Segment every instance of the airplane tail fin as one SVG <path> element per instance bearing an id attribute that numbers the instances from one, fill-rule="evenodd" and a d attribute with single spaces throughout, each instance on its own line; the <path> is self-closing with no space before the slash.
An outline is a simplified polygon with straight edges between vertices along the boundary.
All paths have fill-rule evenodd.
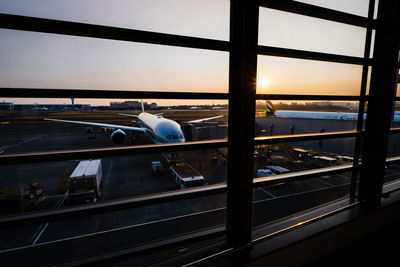
<path id="1" fill-rule="evenodd" d="M 145 112 L 144 107 L 143 99 L 141 99 L 141 102 L 142 112 Z"/>
<path id="2" fill-rule="evenodd" d="M 266 101 L 267 109 L 267 114 L 271 115 L 275 117 L 276 116 L 275 111 L 276 113 L 276 108 L 274 106 L 271 101 L 267 100 L 269 101 Z"/>

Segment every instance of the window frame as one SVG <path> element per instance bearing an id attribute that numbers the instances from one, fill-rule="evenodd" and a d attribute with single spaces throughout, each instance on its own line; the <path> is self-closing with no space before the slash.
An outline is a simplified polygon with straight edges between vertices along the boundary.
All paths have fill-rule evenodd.
<path id="1" fill-rule="evenodd" d="M 11 216 L 0 216 L 0 227 L 5 228 L 18 225 L 32 224 L 132 208 L 152 204 L 222 193 L 227 193 L 227 225 L 211 233 L 205 231 L 194 236 L 165 243 L 155 242 L 152 247 L 143 248 L 134 253 L 148 253 L 166 247 L 219 236 L 227 239 L 227 249 L 221 253 L 214 254 L 213 259 L 223 255 L 241 253 L 250 247 L 253 242 L 258 242 L 262 239 L 252 240 L 252 229 L 251 220 L 252 190 L 256 187 L 312 178 L 316 176 L 346 171 L 352 171 L 350 198 L 355 200 L 359 169 L 361 168 L 360 151 L 365 132 L 363 128 L 363 116 L 365 104 L 372 97 L 366 95 L 368 68 L 374 65 L 374 59 L 369 58 L 371 47 L 372 30 L 377 28 L 377 22 L 373 17 L 375 0 L 370 0 L 368 18 L 294 1 L 265 0 L 253 1 L 231 1 L 231 40 L 224 41 L 176 35 L 73 22 L 6 14 L 0 13 L 0 28 L 16 30 L 88 37 L 211 50 L 228 52 L 230 56 L 229 93 L 148 92 L 80 89 L 76 90 L 57 88 L 48 89 L 26 88 L 0 88 L 0 97 L 90 98 L 106 98 L 115 99 L 128 98 L 171 99 L 229 99 L 229 112 L 228 139 L 204 141 L 176 144 L 147 145 L 83 150 L 59 151 L 47 153 L 32 153 L 0 156 L 0 165 L 16 164 L 62 160 L 86 157 L 100 157 L 132 154 L 228 147 L 228 171 L 227 184 L 202 187 L 94 204 Z M 254 79 L 254 64 L 257 71 L 257 55 L 263 55 L 362 65 L 363 69 L 359 96 L 256 94 L 255 84 L 247 87 L 248 91 L 240 92 L 243 82 Z M 367 28 L 364 57 L 356 57 L 257 45 L 258 25 L 258 10 L 262 7 L 269 8 Z M 255 118 L 245 120 L 234 113 L 236 108 L 250 115 L 255 109 L 255 100 L 321 100 L 359 101 L 357 127 L 354 131 L 277 136 L 254 137 L 254 130 L 242 132 L 238 135 L 233 134 L 244 124 L 248 126 L 254 125 Z M 355 137 L 354 164 L 280 175 L 273 179 L 254 179 L 250 173 L 251 160 L 244 166 L 238 167 L 247 154 L 252 153 L 255 145 L 339 138 Z M 253 29 L 255 21 L 246 20 L 246 16 L 257 14 L 257 29 Z M 245 142 L 245 155 L 236 155 L 232 153 L 242 147 Z M 240 77 L 234 77 L 233 72 L 242 70 Z M 391 128 L 390 133 L 400 132 L 399 128 Z M 250 66 L 251 70 L 243 72 L 243 66 Z M 240 235 L 233 236 L 244 225 Z M 239 171 L 239 179 L 234 175 L 235 171 Z M 393 100 L 400 101 L 400 97 L 393 97 Z M 244 53 L 240 48 L 246 48 Z"/>

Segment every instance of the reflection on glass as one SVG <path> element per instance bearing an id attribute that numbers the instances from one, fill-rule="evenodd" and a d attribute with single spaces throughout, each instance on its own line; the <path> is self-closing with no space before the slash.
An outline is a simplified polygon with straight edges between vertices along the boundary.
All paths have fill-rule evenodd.
<path id="1" fill-rule="evenodd" d="M 96 0 L 73 0 L 67 1 L 59 0 L 23 1 L 3 0 L 0 3 L 0 12 L 3 13 L 70 21 L 119 27 L 184 35 L 226 40 L 229 40 L 229 1 L 219 0 L 205 0 L 201 1 L 193 0 L 138 0 L 134 1 Z"/>
<path id="2" fill-rule="evenodd" d="M 205 149 L 201 151 L 195 151 L 156 153 L 136 155 L 108 157 L 91 159 L 83 159 L 0 166 L 2 177 L 0 181 L 1 203 L 1 215 L 13 214 L 23 212 L 45 210 L 130 197 L 135 197 L 169 191 L 180 190 L 222 183 L 226 183 L 226 173 L 227 151 L 226 147 L 217 149 Z"/>
<path id="3" fill-rule="evenodd" d="M 228 92 L 228 53 L 212 51 L 137 43 L 48 34 L 7 30 L 0 30 L 0 59 L 0 87 L 84 89 L 154 91 L 219 92 Z"/>
<path id="4" fill-rule="evenodd" d="M 107 231 L 112 231 L 112 236 L 117 242 L 112 242 L 109 244 L 103 244 L 101 248 L 113 249 L 142 244 L 146 242 L 167 238 L 225 225 L 226 211 L 226 194 L 219 194 L 190 199 L 151 205 L 130 209 L 105 213 L 96 215 L 86 216 L 34 225 L 23 226 L 0 230 L 0 234 L 2 237 L 0 241 L 0 250 L 38 244 L 70 238 Z M 60 262 L 60 255 L 55 259 L 50 255 L 42 261 L 52 260 Z M 126 233 L 128 233 L 135 238 L 126 238 Z M 93 253 L 99 253 L 98 245 Z"/>
<path id="5" fill-rule="evenodd" d="M 348 13 L 366 17 L 368 16 L 368 12 L 369 0 L 337 0 L 333 1 L 329 0 L 296 0 L 296 1 L 314 5 L 323 7 Z"/>
<path id="6" fill-rule="evenodd" d="M 329 21 L 270 9 L 260 8 L 259 40 L 259 44 L 262 45 L 295 49 L 344 55 L 363 57 L 365 42 L 366 29 L 364 28 Z"/>
<path id="7" fill-rule="evenodd" d="M 351 172 L 330 175 L 325 175 L 315 178 L 299 181 L 278 184 L 274 186 L 262 187 L 256 187 L 253 192 L 253 205 L 254 215 L 253 226 L 257 226 L 275 221 L 319 206 L 349 196 L 350 188 Z"/>
<path id="8" fill-rule="evenodd" d="M 257 94 L 299 94 L 303 95 L 307 94 L 316 95 L 359 95 L 361 82 L 362 70 L 362 66 L 338 63 L 296 59 L 267 56 L 258 56 L 257 85 Z M 262 83 L 264 78 L 268 83 Z"/>
<path id="9" fill-rule="evenodd" d="M 351 172 L 329 175 L 325 175 L 315 178 L 291 182 L 281 182 L 274 185 L 255 188 L 253 196 L 254 218 L 254 226 L 273 221 L 344 197 L 349 195 L 351 176 Z M 255 147 L 254 161 L 254 173 L 255 181 L 262 177 L 278 177 L 282 174 L 321 168 L 352 164 L 355 138 L 339 139 L 321 140 L 265 145 L 260 145 Z"/>
<path id="10" fill-rule="evenodd" d="M 0 149 L 2 154 L 41 152 L 75 149 L 85 149 L 107 147 L 113 147 L 121 145 L 141 145 L 145 144 L 183 142 L 227 138 L 228 105 L 226 100 L 171 100 L 143 99 L 143 111 L 141 100 L 131 99 L 69 99 L 9 98 L 0 103 Z"/>

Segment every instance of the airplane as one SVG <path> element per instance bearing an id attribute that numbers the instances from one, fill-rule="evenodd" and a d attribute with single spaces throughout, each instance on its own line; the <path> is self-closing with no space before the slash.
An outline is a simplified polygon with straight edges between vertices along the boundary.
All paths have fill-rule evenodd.
<path id="1" fill-rule="evenodd" d="M 356 120 L 358 117 L 358 113 L 340 112 L 333 112 L 313 111 L 309 111 L 287 110 L 277 110 L 271 101 L 266 101 L 267 112 L 266 110 L 267 116 L 280 117 L 293 118 L 316 119 L 325 119 L 348 120 Z"/>
<path id="2" fill-rule="evenodd" d="M 103 123 L 87 122 L 45 118 L 43 119 L 49 121 L 72 123 L 93 126 L 104 127 L 112 130 L 110 137 L 113 143 L 117 145 L 123 145 L 127 143 L 128 137 L 126 132 L 134 132 L 146 135 L 152 139 L 154 143 L 158 144 L 163 143 L 181 143 L 186 141 L 180 125 L 174 121 L 163 117 L 159 114 L 151 114 L 144 111 L 143 101 L 142 104 L 142 112 L 138 115 L 119 113 L 119 115 L 129 116 L 137 118 L 139 120 L 141 127 L 126 126 Z M 212 117 L 188 121 L 188 123 L 197 123 L 222 117 L 225 115 L 220 115 Z"/>
<path id="3" fill-rule="evenodd" d="M 326 119 L 347 120 L 357 120 L 358 116 L 358 113 L 336 112 L 331 112 L 309 111 L 303 111 L 283 110 L 277 110 L 274 114 L 275 117 L 301 118 L 312 119 Z M 364 117 L 366 117 L 366 114 L 364 114 Z"/>
<path id="4" fill-rule="evenodd" d="M 315 119 L 320 119 L 343 120 L 358 120 L 358 113 L 342 112 L 332 112 L 312 111 L 308 111 L 286 110 L 277 110 L 271 102 L 267 100 L 267 110 L 266 112 L 267 116 L 279 117 L 292 118 Z M 395 111 L 393 115 L 393 122 L 400 122 L 400 111 Z M 363 113 L 363 118 L 365 121 L 367 113 Z"/>

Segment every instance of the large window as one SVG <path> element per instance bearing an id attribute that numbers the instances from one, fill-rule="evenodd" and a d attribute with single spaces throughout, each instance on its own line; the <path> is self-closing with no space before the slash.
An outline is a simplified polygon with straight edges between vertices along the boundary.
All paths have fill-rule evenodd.
<path id="1" fill-rule="evenodd" d="M 213 255 L 211 259 L 235 255 L 280 233 L 279 227 L 298 227 L 303 217 L 306 225 L 319 219 L 322 205 L 327 215 L 331 212 L 325 204 L 347 199 L 344 209 L 369 197 L 366 188 L 383 186 L 365 182 L 366 163 L 371 162 L 374 154 L 365 148 L 378 133 L 371 124 L 378 124 L 376 116 L 389 117 L 376 108 L 379 104 L 380 74 L 375 71 L 372 55 L 379 56 L 379 47 L 374 47 L 379 37 L 375 1 L 337 1 L 334 5 L 325 1 L 230 1 L 117 1 L 85 2 L 40 1 L 35 5 L 18 1 L 3 1 L 0 5 L 0 120 L 0 254 L 4 263 L 23 263 L 26 259 L 16 257 L 24 252 L 34 264 L 80 264 L 131 258 L 134 264 L 160 263 L 182 255 L 174 265 L 186 264 Z M 397 179 L 397 106 L 393 105 L 394 113 L 390 138 L 380 135 L 379 140 L 389 140 L 389 149 L 376 152 L 381 159 L 387 156 L 387 182 Z M 40 256 L 49 249 L 62 258 Z M 86 249 L 71 250 L 78 246 Z"/>

